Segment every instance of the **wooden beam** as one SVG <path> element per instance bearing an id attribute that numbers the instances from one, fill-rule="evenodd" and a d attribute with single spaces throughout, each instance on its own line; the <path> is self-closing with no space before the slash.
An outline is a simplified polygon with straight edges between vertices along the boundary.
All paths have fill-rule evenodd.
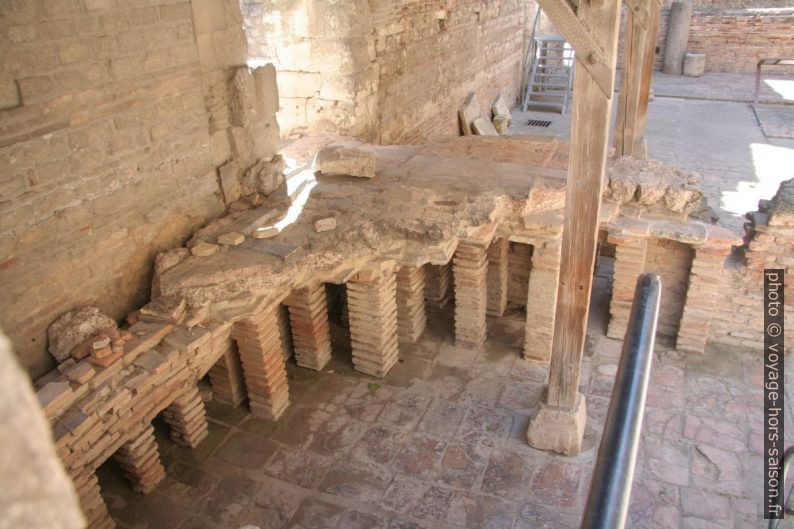
<path id="1" fill-rule="evenodd" d="M 636 0 L 627 0 L 628 8 L 626 24 L 620 92 L 614 139 L 616 154 L 620 156 L 632 156 L 645 159 L 644 136 L 654 57 L 656 36 L 661 5 L 660 0 L 651 0 L 650 4 Z"/>
<path id="2" fill-rule="evenodd" d="M 587 322 L 597 239 L 598 225 L 607 149 L 612 87 L 614 83 L 614 70 L 610 70 L 609 89 L 606 94 L 585 64 L 584 57 L 577 55 L 576 65 L 565 214 L 562 239 L 560 274 L 549 380 L 547 404 L 554 407 L 573 410 L 577 404 L 579 375 Z M 617 49 L 617 38 L 620 0 L 607 0 L 602 8 L 580 5 L 578 16 L 599 27 L 600 46 L 607 52 L 606 63 L 614 65 Z"/>
<path id="3" fill-rule="evenodd" d="M 600 11 L 604 8 L 580 6 L 579 13 L 575 12 L 567 0 L 538 0 L 538 3 L 560 33 L 572 46 L 583 66 L 594 79 L 597 85 L 607 98 L 611 98 L 613 88 L 615 57 L 605 53 L 605 48 L 599 43 L 604 39 L 584 23 L 585 19 L 578 14 L 584 11 Z"/>

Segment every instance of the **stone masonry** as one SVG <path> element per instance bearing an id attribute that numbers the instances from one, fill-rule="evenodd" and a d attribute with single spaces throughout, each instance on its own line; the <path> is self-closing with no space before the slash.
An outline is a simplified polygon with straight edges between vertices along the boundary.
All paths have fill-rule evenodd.
<path id="1" fill-rule="evenodd" d="M 398 311 L 396 299 L 396 274 L 392 271 L 376 271 L 359 272 L 346 284 L 349 322 L 352 346 L 353 363 L 356 370 L 378 377 L 384 377 L 398 360 Z"/>
<path id="2" fill-rule="evenodd" d="M 288 307 L 290 327 L 296 363 L 300 366 L 316 370 L 322 369 L 331 359 L 331 342 L 328 317 L 328 309 L 324 282 L 314 284 L 294 291 L 282 302 Z"/>
<path id="3" fill-rule="evenodd" d="M 425 295 L 425 268 L 421 266 L 403 266 L 398 271 L 396 277 L 396 291 L 398 334 L 400 341 L 411 343 L 416 342 L 426 328 Z"/>
<path id="4" fill-rule="evenodd" d="M 484 343 L 486 335 L 487 289 L 487 278 L 488 268 L 487 249 L 481 246 L 460 241 L 453 259 L 453 270 L 455 285 L 455 342 L 458 347 L 478 348 Z"/>

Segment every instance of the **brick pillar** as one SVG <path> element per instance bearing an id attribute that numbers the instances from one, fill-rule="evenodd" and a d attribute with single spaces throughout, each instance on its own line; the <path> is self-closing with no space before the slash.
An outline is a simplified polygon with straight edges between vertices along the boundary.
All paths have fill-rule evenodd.
<path id="1" fill-rule="evenodd" d="M 399 340 L 408 343 L 413 343 L 417 341 L 426 328 L 425 297 L 425 267 L 403 266 L 396 275 L 396 291 L 398 334 Z"/>
<path id="2" fill-rule="evenodd" d="M 448 303 L 452 296 L 452 272 L 450 264 L 448 263 L 444 265 L 435 265 L 429 264 L 425 265 L 425 296 L 428 306 L 438 309 L 443 309 Z"/>
<path id="3" fill-rule="evenodd" d="M 311 286 L 295 290 L 290 295 L 283 303 L 289 308 L 289 321 L 291 330 L 293 347 L 296 361 L 299 366 L 319 371 L 331 360 L 331 343 L 327 301 L 324 283 L 318 283 Z"/>
<path id="4" fill-rule="evenodd" d="M 508 264 L 509 277 L 508 284 L 508 308 L 525 310 L 528 297 L 528 288 L 532 265 L 531 261 L 532 245 L 521 243 L 511 243 L 508 255 Z"/>
<path id="5" fill-rule="evenodd" d="M 529 277 L 527 293 L 524 359 L 542 362 L 550 362 L 551 356 L 552 344 L 556 310 L 560 262 L 560 247 L 557 241 L 534 246 L 531 259 L 531 273 Z"/>
<path id="6" fill-rule="evenodd" d="M 356 370 L 379 377 L 385 376 L 398 359 L 398 352 L 396 285 L 395 274 L 393 272 L 377 278 L 369 274 L 358 274 L 346 284 L 353 362 Z"/>
<path id="7" fill-rule="evenodd" d="M 153 427 L 148 422 L 140 431 L 118 449 L 114 456 L 121 466 L 134 491 L 143 494 L 147 494 L 153 490 L 165 476 L 165 471 L 161 463 Z"/>
<path id="8" fill-rule="evenodd" d="M 488 261 L 487 284 L 487 314 L 494 316 L 502 316 L 507 307 L 508 295 L 508 260 L 509 240 L 500 238 L 493 241 L 489 247 L 487 253 Z"/>
<path id="9" fill-rule="evenodd" d="M 610 320 L 607 331 L 607 337 L 619 339 L 624 339 L 632 304 L 637 277 L 644 272 L 647 249 L 647 239 L 626 239 L 610 236 L 607 241 L 616 245 L 615 251 L 612 296 L 610 306 Z"/>
<path id="10" fill-rule="evenodd" d="M 719 299 L 720 285 L 724 262 L 726 255 L 730 253 L 730 247 L 714 249 L 708 248 L 697 248 L 692 262 L 684 307 L 677 338 L 676 346 L 679 350 L 689 352 L 704 352 L 711 322 L 711 318 Z"/>
<path id="11" fill-rule="evenodd" d="M 236 346 L 233 340 L 229 339 L 219 342 L 218 347 L 222 347 L 224 350 L 219 359 L 208 372 L 213 393 L 216 399 L 220 402 L 234 406 L 237 406 L 245 400 L 246 394 L 242 368 Z"/>
<path id="12" fill-rule="evenodd" d="M 256 416 L 274 420 L 278 419 L 289 404 L 289 392 L 284 355 L 276 311 L 278 307 L 272 307 L 252 317 L 236 322 L 233 329 L 233 335 L 237 342 L 248 394 L 250 410 Z"/>
<path id="13" fill-rule="evenodd" d="M 486 337 L 487 279 L 488 262 L 486 248 L 467 243 L 460 243 L 457 248 L 453 259 L 453 269 L 455 289 L 455 340 L 457 347 L 476 348 L 482 346 Z"/>
<path id="14" fill-rule="evenodd" d="M 102 498 L 98 480 L 94 471 L 87 468 L 83 468 L 80 473 L 71 475 L 82 510 L 87 522 L 87 529 L 111 529 L 116 527 L 107 509 L 104 499 Z"/>
<path id="15" fill-rule="evenodd" d="M 193 385 L 185 388 L 181 394 L 164 411 L 164 418 L 171 427 L 171 439 L 178 444 L 194 448 L 208 435 L 208 427 L 204 405 L 197 386 Z"/>

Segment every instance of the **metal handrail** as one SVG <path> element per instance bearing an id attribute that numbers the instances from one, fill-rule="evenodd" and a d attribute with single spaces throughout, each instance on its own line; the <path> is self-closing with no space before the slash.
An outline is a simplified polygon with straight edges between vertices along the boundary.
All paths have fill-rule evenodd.
<path id="1" fill-rule="evenodd" d="M 637 281 L 631 312 L 602 439 L 600 445 L 584 514 L 580 529 L 622 529 L 626 522 L 638 447 L 640 438 L 654 345 L 661 287 L 659 276 L 651 274 L 642 274 Z"/>
<path id="2" fill-rule="evenodd" d="M 789 468 L 794 460 L 794 446 L 789 446 L 784 453 L 782 469 L 782 475 L 780 483 L 781 492 L 785 495 L 785 486 Z M 794 492 L 794 485 L 789 491 L 789 497 L 783 499 L 783 510 L 785 514 L 794 514 L 790 501 Z M 781 519 L 769 519 L 769 529 L 776 529 Z"/>

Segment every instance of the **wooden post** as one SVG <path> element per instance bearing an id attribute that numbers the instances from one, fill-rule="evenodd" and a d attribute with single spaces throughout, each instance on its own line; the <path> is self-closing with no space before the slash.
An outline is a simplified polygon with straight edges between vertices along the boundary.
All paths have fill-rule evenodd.
<path id="1" fill-rule="evenodd" d="M 586 418 L 584 397 L 577 391 L 585 336 L 596 248 L 599 214 L 605 167 L 619 20 L 619 0 L 606 0 L 601 4 L 580 2 L 575 13 L 567 0 L 539 0 L 540 5 L 576 51 L 576 64 L 565 214 L 562 239 L 559 284 L 547 399 L 530 425 L 527 434 L 529 443 L 534 447 L 569 454 L 579 453 Z M 604 71 L 609 72 L 606 80 L 603 76 Z"/>
<path id="2" fill-rule="evenodd" d="M 656 41 L 661 5 L 660 0 L 652 0 L 648 3 L 640 0 L 627 0 L 628 6 L 620 92 L 614 138 L 616 154 L 620 156 L 631 156 L 642 159 L 647 157 L 644 139 L 645 127 L 647 120 L 647 110 L 650 92 Z"/>

